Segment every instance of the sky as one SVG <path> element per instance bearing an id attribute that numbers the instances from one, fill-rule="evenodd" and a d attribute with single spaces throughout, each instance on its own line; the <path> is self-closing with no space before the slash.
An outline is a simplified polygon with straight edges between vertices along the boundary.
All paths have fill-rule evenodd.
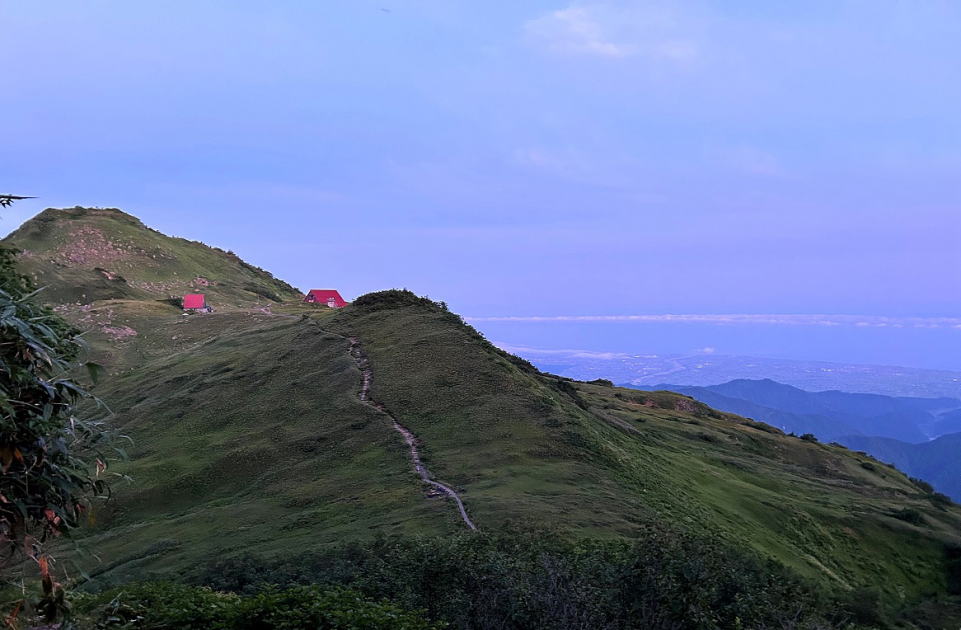
<path id="1" fill-rule="evenodd" d="M 337 287 L 349 298 L 381 288 L 408 287 L 474 317 L 612 316 L 669 314 L 838 314 L 909 318 L 958 316 L 961 255 L 961 3 L 945 0 L 873 2 L 847 0 L 700 2 L 378 0 L 322 1 L 186 0 L 148 3 L 113 0 L 22 2 L 0 0 L 0 72 L 4 87 L 0 105 L 0 191 L 39 196 L 1 212 L 0 231 L 7 232 L 44 207 L 83 205 L 123 208 L 159 230 L 226 248 L 302 288 Z"/>

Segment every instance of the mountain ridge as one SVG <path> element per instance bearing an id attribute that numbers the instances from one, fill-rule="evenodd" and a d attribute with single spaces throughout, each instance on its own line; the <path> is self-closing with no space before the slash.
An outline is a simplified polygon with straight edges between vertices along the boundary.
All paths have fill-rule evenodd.
<path id="1" fill-rule="evenodd" d="M 465 527 L 451 500 L 431 494 L 412 464 L 408 445 L 382 413 L 361 400 L 366 374 L 351 354 L 351 336 L 359 340 L 370 366 L 369 393 L 410 432 L 425 467 L 460 496 L 470 518 L 481 531 L 500 531 L 517 523 L 562 529 L 566 535 L 627 539 L 649 526 L 668 526 L 719 539 L 784 564 L 806 578 L 845 589 L 876 585 L 890 595 L 911 598 L 945 590 L 944 547 L 959 538 L 961 509 L 934 503 L 930 494 L 897 471 L 844 448 L 792 438 L 774 427 L 718 411 L 675 392 L 642 392 L 548 375 L 491 344 L 443 304 L 396 289 L 365 295 L 341 310 L 306 304 L 291 290 L 269 308 L 243 285 L 254 272 L 208 249 L 190 249 L 215 264 L 215 313 L 185 315 L 166 298 L 167 288 L 142 296 L 87 295 L 79 304 L 61 283 L 90 279 L 95 261 L 57 259 L 64 268 L 28 254 L 23 265 L 46 280 L 65 317 L 90 331 L 91 352 L 105 363 L 110 374 L 94 391 L 114 410 L 113 424 L 133 439 L 129 461 L 116 467 L 136 479 L 98 512 L 85 540 L 110 560 L 85 567 L 98 585 L 111 585 L 134 579 L 179 576 L 221 559 L 238 557 L 252 549 L 270 558 L 377 535 L 449 534 Z M 68 210 L 64 217 L 51 210 L 44 235 L 25 231 L 9 241 L 33 253 L 59 251 L 78 223 L 91 219 L 109 242 L 184 245 L 104 215 Z M 179 282 L 198 271 L 177 258 L 178 248 L 149 271 L 160 282 Z M 923 515 L 918 523 L 907 522 L 896 515 L 907 508 Z M 129 336 L 105 333 L 104 327 L 133 330 Z M 264 286 L 274 286 L 269 276 L 254 276 Z"/>
<path id="2" fill-rule="evenodd" d="M 768 378 L 809 391 L 826 391 L 834 389 L 849 392 L 932 398 L 942 397 L 961 398 L 961 371 L 915 368 L 900 366 L 795 360 L 768 357 L 697 353 L 685 355 L 639 355 L 620 352 L 599 352 L 588 350 L 547 350 L 501 343 L 507 348 L 528 358 L 547 371 L 582 380 L 605 378 L 632 386 L 649 387 L 666 382 L 687 386 L 710 386 L 741 378 L 755 380 Z"/>
<path id="3" fill-rule="evenodd" d="M 2 240 L 5 244 L 20 250 L 20 268 L 40 286 L 45 286 L 44 299 L 57 304 L 81 304 L 110 299 L 178 299 L 187 292 L 204 292 L 228 305 L 237 307 L 280 302 L 300 295 L 300 291 L 263 270 L 248 264 L 231 252 L 186 239 L 167 236 L 145 225 L 137 218 L 118 209 L 73 207 L 68 209 L 45 209 Z"/>
<path id="4" fill-rule="evenodd" d="M 769 379 L 736 379 L 726 383 L 706 386 L 690 386 L 663 384 L 643 387 L 628 385 L 637 389 L 664 389 L 681 392 L 710 403 L 709 399 L 725 410 L 749 415 L 753 412 L 761 419 L 790 432 L 816 434 L 823 440 L 834 440 L 846 435 L 873 435 L 892 438 L 911 443 L 919 443 L 943 434 L 942 425 L 952 427 L 951 411 L 961 410 L 961 400 L 944 397 L 927 399 L 923 398 L 844 392 L 837 390 L 811 392 Z"/>
<path id="5" fill-rule="evenodd" d="M 891 463 L 912 476 L 920 478 L 932 484 L 935 488 L 951 497 L 954 501 L 961 501 L 961 432 L 943 435 L 926 443 L 912 444 L 890 438 L 871 436 L 845 436 L 840 440 L 852 449 L 869 452 L 879 460 Z"/>

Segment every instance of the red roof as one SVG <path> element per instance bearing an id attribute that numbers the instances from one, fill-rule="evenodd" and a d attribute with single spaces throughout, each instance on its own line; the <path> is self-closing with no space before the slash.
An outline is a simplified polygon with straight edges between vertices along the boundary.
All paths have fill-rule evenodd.
<path id="1" fill-rule="evenodd" d="M 340 308 L 348 304 L 342 297 L 337 290 L 331 289 L 316 289 L 308 292 L 304 300 L 306 302 L 321 304 L 325 304 L 336 308 Z"/>
<path id="2" fill-rule="evenodd" d="M 183 309 L 202 309 L 206 307 L 205 298 L 204 294 L 188 294 L 183 296 Z"/>

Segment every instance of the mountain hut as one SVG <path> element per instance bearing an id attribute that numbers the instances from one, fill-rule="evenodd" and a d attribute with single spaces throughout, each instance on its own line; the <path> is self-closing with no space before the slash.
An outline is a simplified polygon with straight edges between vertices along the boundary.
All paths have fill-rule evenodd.
<path id="1" fill-rule="evenodd" d="M 187 294 L 183 296 L 182 305 L 184 311 L 194 311 L 211 312 L 212 308 L 206 304 L 205 298 L 205 294 Z"/>
<path id="2" fill-rule="evenodd" d="M 309 303 L 326 305 L 331 308 L 341 308 L 349 304 L 342 297 L 336 289 L 316 289 L 308 292 L 303 301 Z"/>

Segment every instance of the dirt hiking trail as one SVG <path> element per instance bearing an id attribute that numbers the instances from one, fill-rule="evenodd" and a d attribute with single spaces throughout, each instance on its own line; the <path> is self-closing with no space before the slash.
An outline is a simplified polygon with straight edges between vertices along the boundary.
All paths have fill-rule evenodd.
<path id="1" fill-rule="evenodd" d="M 472 530 L 478 530 L 468 515 L 462 500 L 456 491 L 446 485 L 434 480 L 431 474 L 421 460 L 417 447 L 418 442 L 415 436 L 405 427 L 396 418 L 383 404 L 374 400 L 370 396 L 370 388 L 372 380 L 372 371 L 369 360 L 361 347 L 360 340 L 356 337 L 348 337 L 350 345 L 349 352 L 362 374 L 361 388 L 358 396 L 361 401 L 387 416 L 391 420 L 393 428 L 401 434 L 409 449 L 409 454 L 415 471 L 424 483 L 429 485 L 451 498 L 456 503 L 462 519 L 468 528 Z"/>

